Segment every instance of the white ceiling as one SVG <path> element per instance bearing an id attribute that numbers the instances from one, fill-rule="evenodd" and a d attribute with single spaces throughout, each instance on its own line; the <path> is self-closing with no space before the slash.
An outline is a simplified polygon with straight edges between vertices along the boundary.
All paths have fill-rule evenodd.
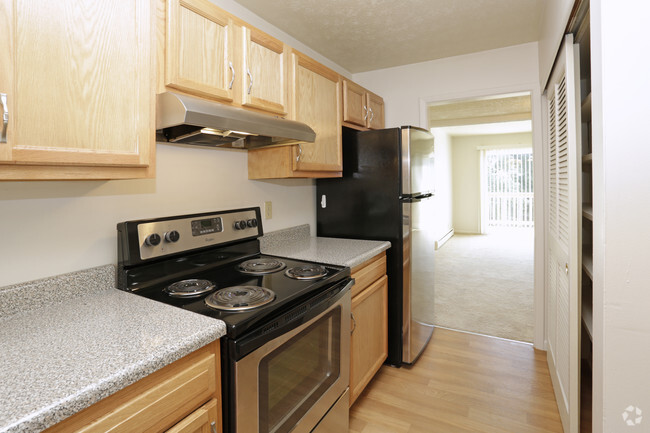
<path id="1" fill-rule="evenodd" d="M 437 59 L 537 41 L 546 0 L 275 0 L 234 0 L 246 8 L 352 73 L 367 71 Z"/>

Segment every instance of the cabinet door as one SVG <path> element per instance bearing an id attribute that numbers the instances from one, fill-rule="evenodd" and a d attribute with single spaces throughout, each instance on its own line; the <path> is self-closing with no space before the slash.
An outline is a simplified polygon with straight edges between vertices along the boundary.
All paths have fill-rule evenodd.
<path id="1" fill-rule="evenodd" d="M 547 359 L 564 431 L 573 433 L 578 431 L 580 407 L 579 395 L 580 373 L 579 333 L 580 329 L 580 288 L 578 283 L 581 270 L 578 254 L 579 238 L 579 209 L 581 205 L 578 195 L 580 186 L 578 177 L 580 160 L 578 156 L 580 115 L 580 83 L 577 45 L 573 45 L 573 38 L 570 33 L 565 39 L 546 91 L 548 115 L 548 142 L 547 163 L 548 171 L 547 246 L 547 324 L 548 344 Z"/>
<path id="2" fill-rule="evenodd" d="M 385 124 L 384 119 L 384 103 L 383 98 L 368 91 L 367 96 L 367 103 L 368 113 L 367 124 L 368 128 L 373 129 L 383 129 Z"/>
<path id="3" fill-rule="evenodd" d="M 216 431 L 221 432 L 221 423 L 218 416 L 218 408 L 217 401 L 213 399 L 209 402 L 188 416 L 169 430 L 167 430 L 167 433 L 212 433 Z"/>
<path id="4" fill-rule="evenodd" d="M 364 127 L 366 127 L 366 123 L 368 118 L 366 95 L 365 89 L 353 82 L 344 79 L 342 80 L 343 92 L 343 121 Z"/>
<path id="5" fill-rule="evenodd" d="M 281 42 L 256 29 L 243 27 L 243 65 L 241 69 L 245 74 L 242 87 L 242 104 L 283 116 L 287 114 L 287 80 L 288 48 Z"/>
<path id="6" fill-rule="evenodd" d="M 203 96 L 229 101 L 233 101 L 233 87 L 236 77 L 243 71 L 236 71 L 232 57 L 233 37 L 233 26 L 231 17 L 226 13 L 207 0 L 168 0 L 165 83 L 167 86 Z"/>
<path id="7" fill-rule="evenodd" d="M 154 156 L 153 19 L 153 7 L 150 1 L 108 1 L 75 0 L 60 2 L 37 0 L 14 1 L 0 0 L 3 13 L 0 19 L 0 35 L 8 48 L 0 51 L 0 93 L 6 94 L 8 119 L 6 142 L 0 144 L 0 165 L 0 179 L 97 178 L 146 177 Z M 118 169 L 126 167 L 132 170 L 121 174 Z"/>
<path id="8" fill-rule="evenodd" d="M 301 54 L 293 53 L 292 57 L 293 69 L 292 91 L 293 118 L 310 126 L 316 133 L 316 139 L 314 143 L 305 143 L 294 146 L 293 171 L 319 171 L 342 172 L 342 162 L 340 105 L 340 84 L 338 74 L 328 69 L 311 59 Z"/>
<path id="9" fill-rule="evenodd" d="M 353 319 L 351 341 L 350 396 L 350 404 L 351 406 L 384 362 L 387 356 L 387 334 L 388 330 L 387 323 L 387 278 L 385 275 L 352 299 L 352 315 Z"/>

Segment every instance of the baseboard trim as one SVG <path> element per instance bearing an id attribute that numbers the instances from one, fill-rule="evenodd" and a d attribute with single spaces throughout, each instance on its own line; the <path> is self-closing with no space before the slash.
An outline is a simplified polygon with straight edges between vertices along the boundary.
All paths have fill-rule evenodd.
<path id="1" fill-rule="evenodd" d="M 442 236 L 439 240 L 435 241 L 435 250 L 437 250 L 443 246 L 454 234 L 454 230 L 452 227 L 446 234 Z"/>

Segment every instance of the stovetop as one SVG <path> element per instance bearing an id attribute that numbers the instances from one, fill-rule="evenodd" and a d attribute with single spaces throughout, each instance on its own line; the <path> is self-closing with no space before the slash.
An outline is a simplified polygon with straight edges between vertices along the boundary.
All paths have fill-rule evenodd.
<path id="1" fill-rule="evenodd" d="M 325 265 L 326 275 L 314 280 L 300 280 L 291 278 L 285 275 L 285 270 L 314 264 L 309 262 L 258 254 L 234 258 L 224 251 L 202 252 L 197 255 L 169 261 L 134 270 L 127 278 L 129 290 L 141 296 L 211 317 L 223 320 L 226 324 L 227 337 L 234 339 L 251 329 L 281 314 L 307 297 L 316 295 L 321 290 L 326 288 L 350 275 L 349 269 L 337 266 Z M 248 310 L 236 311 L 216 310 L 206 305 L 205 298 L 217 291 L 231 286 L 259 286 L 273 291 L 276 296 L 274 300 L 265 305 Z M 183 279 L 205 279 L 216 285 L 214 290 L 204 295 L 187 299 L 171 297 L 163 290 L 171 284 Z M 286 264 L 286 268 L 269 274 L 259 275 L 250 275 L 239 271 L 239 263 L 258 258 L 271 258 L 279 260 Z"/>
<path id="2" fill-rule="evenodd" d="M 259 237 L 263 235 L 260 208 L 249 208 L 139 220 L 127 221 L 118 224 L 118 256 L 117 287 L 151 299 L 211 317 L 221 319 L 226 323 L 227 337 L 234 339 L 267 324 L 292 308 L 300 308 L 301 304 L 350 276 L 349 268 L 326 265 L 324 275 L 320 276 L 322 269 L 315 263 L 285 258 L 266 256 L 260 253 Z M 272 301 L 260 306 L 242 311 L 218 310 L 206 305 L 205 299 L 217 291 L 234 286 L 243 286 L 234 297 L 254 286 L 270 290 L 276 295 Z M 240 272 L 238 266 L 243 262 L 258 258 L 280 260 L 286 264 L 275 272 L 256 275 Z M 195 297 L 171 296 L 164 290 L 170 285 L 187 279 L 206 280 L 208 282 L 192 282 L 181 284 L 184 289 L 201 291 L 206 287 L 214 286 L 213 290 Z M 302 266 L 304 272 L 319 275 L 316 279 L 292 279 L 284 272 Z M 252 270 L 266 270 L 267 264 L 253 265 Z"/>

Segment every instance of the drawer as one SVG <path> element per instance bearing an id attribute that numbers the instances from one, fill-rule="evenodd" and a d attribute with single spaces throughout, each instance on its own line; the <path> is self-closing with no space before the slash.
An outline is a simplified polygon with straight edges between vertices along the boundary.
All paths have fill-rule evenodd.
<path id="1" fill-rule="evenodd" d="M 46 433 L 65 432 L 103 433 L 108 432 L 160 432 L 171 427 L 211 398 L 217 396 L 220 390 L 219 363 L 219 352 L 218 341 L 198 350 L 150 375 L 65 420 L 49 429 Z"/>
<path id="2" fill-rule="evenodd" d="M 351 296 L 353 298 L 381 277 L 386 274 L 386 253 L 382 252 L 371 259 L 352 269 L 352 276 L 355 280 L 355 284 L 351 290 Z"/>
<path id="3" fill-rule="evenodd" d="M 218 402 L 214 399 L 209 402 L 191 414 L 167 431 L 166 433 L 216 433 L 221 431 L 221 424 L 219 414 Z"/>

